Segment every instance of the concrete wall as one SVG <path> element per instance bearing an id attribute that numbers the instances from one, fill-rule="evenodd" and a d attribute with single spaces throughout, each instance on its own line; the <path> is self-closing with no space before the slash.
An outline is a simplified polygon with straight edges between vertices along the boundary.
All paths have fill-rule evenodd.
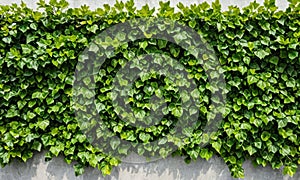
<path id="1" fill-rule="evenodd" d="M 135 180 L 149 179 L 153 180 L 164 179 L 176 179 L 189 180 L 193 179 L 222 180 L 226 180 L 233 179 L 226 165 L 223 160 L 215 156 L 208 161 L 202 160 L 195 161 L 190 164 L 186 165 L 181 157 L 170 157 L 152 162 L 148 163 L 140 164 L 123 163 L 119 166 L 113 169 L 112 174 L 104 178 L 97 169 L 87 168 L 85 174 L 79 177 L 75 177 L 72 165 L 67 165 L 64 161 L 62 157 L 55 158 L 49 162 L 44 162 L 44 152 L 35 154 L 34 158 L 25 163 L 14 161 L 9 165 L 4 168 L 0 169 L 0 180 L 67 180 L 95 180 L 106 179 Z M 300 180 L 300 168 L 296 175 L 292 178 L 282 175 L 282 169 L 278 170 L 273 170 L 269 167 L 264 168 L 260 167 L 255 169 L 249 160 L 244 163 L 245 173 L 245 180 Z M 78 7 L 84 4 L 88 5 L 93 9 L 99 7 L 103 4 L 107 3 L 111 5 L 114 3 L 114 0 L 68 0 L 71 7 Z M 236 5 L 239 7 L 244 7 L 250 2 L 246 0 L 221 0 L 224 10 L 230 5 Z M 147 3 L 152 7 L 158 6 L 158 0 L 135 0 L 138 8 Z M 277 6 L 284 10 L 288 5 L 287 0 L 277 0 Z M 35 9 L 37 0 L 22 0 L 31 7 Z M 20 3 L 20 0 L 0 0 L 0 4 Z M 195 3 L 200 3 L 204 0 L 185 0 L 184 4 L 189 5 Z M 174 6 L 181 1 L 177 0 L 173 0 L 170 5 Z M 261 4 L 264 0 L 257 0 Z M 210 3 L 215 0 L 206 0 Z"/>
<path id="2" fill-rule="evenodd" d="M 213 157 L 208 161 L 200 159 L 189 164 L 186 164 L 181 157 L 170 157 L 149 163 L 141 164 L 122 163 L 117 167 L 114 168 L 110 176 L 103 177 L 97 169 L 87 168 L 84 174 L 78 177 L 75 177 L 73 167 L 65 163 L 62 157 L 55 158 L 48 162 L 45 162 L 43 157 L 45 153 L 39 153 L 25 163 L 22 163 L 15 161 L 6 167 L 1 169 L 0 170 L 0 180 L 119 180 L 176 180 L 191 180 L 195 179 L 200 180 L 229 180 L 233 179 L 226 165 L 223 160 L 217 157 Z M 253 167 L 250 161 L 246 161 L 244 164 L 245 172 L 245 180 L 300 180 L 300 171 L 292 178 L 291 177 L 282 175 L 282 170 L 273 170 L 269 167 L 261 168 L 263 167 L 255 168 Z"/>

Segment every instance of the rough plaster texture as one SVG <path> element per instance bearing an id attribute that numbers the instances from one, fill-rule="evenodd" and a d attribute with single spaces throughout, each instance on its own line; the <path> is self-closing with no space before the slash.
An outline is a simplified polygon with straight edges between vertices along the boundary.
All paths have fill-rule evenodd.
<path id="1" fill-rule="evenodd" d="M 87 168 L 84 174 L 78 177 L 74 176 L 74 171 L 72 166 L 65 163 L 62 157 L 55 158 L 48 162 L 43 161 L 44 151 L 43 153 L 39 153 L 25 163 L 21 163 L 17 161 L 13 161 L 10 165 L 0 170 L 0 180 L 119 180 L 174 180 L 194 180 L 228 180 L 235 179 L 230 176 L 230 173 L 224 161 L 217 157 L 213 157 L 208 161 L 200 159 L 189 164 L 185 164 L 182 157 L 170 157 L 153 162 L 141 164 L 122 163 L 117 167 L 114 168 L 110 176 L 103 177 L 98 169 Z M 273 170 L 269 167 L 261 168 L 263 167 L 255 168 L 253 167 L 250 161 L 244 162 L 245 174 L 245 180 L 300 180 L 300 171 L 292 178 L 291 177 L 282 175 L 282 170 Z"/>
<path id="2" fill-rule="evenodd" d="M 165 159 L 143 164 L 137 164 L 123 163 L 119 166 L 114 168 L 110 176 L 103 177 L 97 169 L 87 168 L 84 175 L 77 177 L 75 177 L 72 165 L 69 165 L 64 162 L 63 157 L 57 157 L 48 162 L 44 162 L 44 152 L 37 154 L 25 163 L 14 161 L 9 165 L 1 169 L 0 170 L 0 180 L 83 180 L 96 180 L 109 179 L 113 180 L 117 179 L 124 180 L 149 180 L 147 179 L 156 180 L 160 179 L 169 180 L 175 179 L 186 180 L 198 179 L 201 180 L 228 180 L 233 179 L 226 165 L 223 160 L 215 156 L 208 161 L 200 160 L 195 161 L 190 164 L 185 164 L 181 157 L 169 157 Z M 263 167 L 254 168 L 249 160 L 244 163 L 245 173 L 245 180 L 300 180 L 300 168 L 293 178 L 282 175 L 282 169 L 278 170 L 273 170 L 269 167 L 261 168 Z M 70 3 L 70 7 L 79 7 L 85 3 L 93 9 L 101 6 L 106 3 L 112 5 L 114 4 L 114 0 L 68 0 Z M 228 6 L 235 5 L 242 8 L 250 3 L 246 0 L 221 0 L 223 10 L 226 10 Z M 138 8 L 147 3 L 152 7 L 158 6 L 158 0 L 135 0 L 136 4 Z M 287 0 L 277 0 L 277 6 L 283 10 L 288 6 Z M 22 0 L 0 0 L 0 4 L 4 5 L 14 3 L 20 3 Z M 36 8 L 36 4 L 37 0 L 23 0 L 29 7 Z M 196 3 L 200 3 L 205 2 L 202 0 L 185 0 L 184 4 L 188 5 Z M 181 1 L 177 0 L 171 1 L 171 5 L 174 6 Z M 264 0 L 257 0 L 261 4 Z M 206 0 L 210 3 L 215 0 Z"/>

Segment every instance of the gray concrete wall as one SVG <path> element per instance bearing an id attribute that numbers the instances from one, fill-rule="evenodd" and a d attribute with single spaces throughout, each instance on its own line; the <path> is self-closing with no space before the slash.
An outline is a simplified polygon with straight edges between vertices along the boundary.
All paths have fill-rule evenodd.
<path id="1" fill-rule="evenodd" d="M 6 167 L 0 170 L 0 179 L 3 180 L 119 180 L 176 180 L 220 180 L 229 180 L 233 179 L 226 165 L 223 160 L 217 157 L 213 157 L 208 161 L 200 159 L 189 164 L 186 164 L 181 157 L 171 157 L 148 163 L 140 164 L 122 163 L 117 167 L 114 168 L 110 176 L 103 177 L 97 169 L 91 168 L 87 168 L 84 174 L 78 177 L 75 177 L 73 167 L 65 163 L 62 157 L 55 158 L 48 162 L 45 162 L 43 157 L 45 153 L 39 153 L 25 163 L 22 163 L 15 161 Z M 245 180 L 300 180 L 300 171 L 292 178 L 291 177 L 282 175 L 282 170 L 273 170 L 269 167 L 261 168 L 263 167 L 255 168 L 253 167 L 250 161 L 246 161 L 244 164 L 245 172 Z"/>
<path id="2" fill-rule="evenodd" d="M 34 158 L 25 163 L 14 161 L 9 165 L 1 169 L 0 170 L 0 180 L 74 180 L 95 180 L 106 179 L 135 180 L 149 179 L 153 180 L 164 179 L 176 179 L 189 180 L 193 179 L 214 180 L 226 180 L 233 179 L 226 165 L 223 160 L 215 156 L 208 161 L 200 160 L 195 161 L 187 165 L 181 157 L 170 157 L 152 162 L 141 164 L 121 163 L 121 165 L 113 169 L 112 174 L 104 178 L 97 169 L 87 168 L 85 174 L 75 178 L 73 167 L 65 163 L 62 157 L 55 158 L 48 162 L 44 162 L 44 152 L 35 154 Z M 262 167 L 254 168 L 249 160 L 244 163 L 245 173 L 245 180 L 300 180 L 300 168 L 293 178 L 282 175 L 282 169 L 278 170 L 273 170 L 269 167 L 263 168 Z M 115 0 L 68 0 L 71 7 L 78 7 L 84 4 L 88 5 L 93 9 L 97 8 L 106 3 L 112 5 Z M 224 11 L 230 5 L 236 5 L 239 7 L 243 7 L 250 2 L 246 0 L 221 0 Z M 138 8 L 147 3 L 152 7 L 158 6 L 158 0 L 135 0 Z M 285 9 L 288 5 L 287 0 L 277 0 L 277 4 L 281 9 Z M 35 9 L 37 0 L 22 0 L 31 7 Z M 0 4 L 20 3 L 20 0 L 0 0 Z M 195 3 L 205 2 L 202 0 L 185 0 L 184 4 L 189 5 Z M 174 6 L 181 1 L 177 0 L 173 0 L 170 5 Z M 257 0 L 261 4 L 264 0 Z M 206 0 L 210 3 L 215 0 Z"/>

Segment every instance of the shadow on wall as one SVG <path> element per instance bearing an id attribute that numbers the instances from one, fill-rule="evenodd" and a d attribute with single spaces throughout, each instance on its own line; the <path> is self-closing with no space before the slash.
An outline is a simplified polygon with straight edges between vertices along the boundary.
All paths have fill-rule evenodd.
<path id="1" fill-rule="evenodd" d="M 207 180 L 228 180 L 233 179 L 226 165 L 223 160 L 215 156 L 208 161 L 199 158 L 197 161 L 193 161 L 189 164 L 185 164 L 182 157 L 170 157 L 152 162 L 140 164 L 123 163 L 113 169 L 110 176 L 103 177 L 100 171 L 95 168 L 86 168 L 85 172 L 83 175 L 76 177 L 72 166 L 75 164 L 69 165 L 65 163 L 62 157 L 53 158 L 50 162 L 44 162 L 44 152 L 35 154 L 34 158 L 30 159 L 25 163 L 14 161 L 9 165 L 4 168 L 0 169 L 0 180 L 118 180 L 116 179 L 125 180 L 140 180 L 144 179 L 155 180 L 163 179 L 170 180 L 176 179 L 183 180 L 190 180 L 194 179 Z M 293 178 L 287 176 L 283 176 L 281 170 L 272 170 L 271 167 L 261 168 L 254 168 L 250 161 L 244 162 L 245 174 L 245 180 L 300 180 L 300 168 Z"/>

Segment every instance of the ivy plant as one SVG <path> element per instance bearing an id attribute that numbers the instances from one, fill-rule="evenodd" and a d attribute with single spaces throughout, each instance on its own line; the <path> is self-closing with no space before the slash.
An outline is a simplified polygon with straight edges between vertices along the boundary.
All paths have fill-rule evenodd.
<path id="1" fill-rule="evenodd" d="M 123 45 L 116 49 L 115 56 L 107 59 L 99 72 L 96 81 L 97 88 L 95 98 L 99 113 L 110 130 L 124 140 L 145 145 L 137 150 L 142 155 L 146 149 L 151 153 L 155 147 L 148 147 L 147 142 L 166 136 L 172 129 L 180 116 L 181 106 L 177 105 L 181 98 L 175 85 L 167 78 L 153 72 L 148 76 L 143 76 L 135 81 L 130 92 L 129 102 L 135 113 L 141 118 L 149 114 L 151 108 L 150 97 L 154 94 L 165 99 L 167 104 L 164 118 L 155 125 L 148 128 L 134 128 L 128 123 L 119 120 L 116 115 L 118 109 L 114 109 L 111 103 L 112 82 L 120 68 L 134 56 L 152 53 L 161 53 L 179 61 L 187 70 L 196 83 L 201 101 L 199 121 L 197 128 L 185 131 L 190 137 L 172 154 L 184 156 L 187 162 L 201 158 L 208 159 L 215 155 L 220 156 L 226 163 L 233 177 L 244 178 L 243 162 L 247 159 L 251 159 L 255 165 L 264 166 L 270 165 L 274 169 L 283 168 L 283 173 L 293 176 L 300 163 L 300 106 L 299 102 L 300 90 L 300 3 L 296 0 L 289 0 L 289 7 L 285 10 L 278 10 L 274 0 L 265 0 L 263 5 L 253 2 L 241 9 L 231 5 L 227 11 L 221 11 L 221 6 L 218 0 L 210 4 L 205 2 L 197 5 L 186 6 L 182 3 L 177 3 L 178 11 L 167 2 L 160 2 L 158 8 L 150 8 L 147 4 L 138 10 L 132 0 L 125 2 L 117 1 L 114 6 L 105 5 L 92 11 L 85 4 L 79 8 L 69 8 L 66 0 L 52 0 L 48 3 L 40 0 L 36 11 L 23 4 L 0 5 L 0 161 L 1 167 L 16 159 L 26 161 L 39 151 L 46 150 L 45 159 L 48 160 L 62 154 L 67 164 L 75 163 L 74 167 L 76 176 L 84 173 L 84 168 L 88 166 L 96 167 L 105 175 L 110 174 L 112 168 L 120 163 L 120 159 L 104 152 L 101 148 L 93 146 L 86 135 L 82 132 L 79 124 L 75 117 L 75 111 L 72 105 L 74 75 L 79 56 L 94 38 L 105 29 L 134 18 L 157 17 L 168 18 L 190 27 L 200 34 L 213 49 L 223 69 L 226 82 L 226 107 L 218 130 L 204 148 L 199 146 L 203 129 L 207 121 L 207 114 L 213 97 L 207 74 L 191 54 L 174 43 L 159 39 L 149 38 L 137 40 Z M 129 147 L 122 147 L 116 138 L 110 142 L 110 148 L 126 155 Z M 164 158 L 168 153 L 168 149 L 157 151 Z M 168 143 L 167 139 L 162 138 L 160 144 Z M 84 79 L 83 83 L 89 84 L 89 79 Z M 126 84 L 126 77 L 119 81 Z"/>

